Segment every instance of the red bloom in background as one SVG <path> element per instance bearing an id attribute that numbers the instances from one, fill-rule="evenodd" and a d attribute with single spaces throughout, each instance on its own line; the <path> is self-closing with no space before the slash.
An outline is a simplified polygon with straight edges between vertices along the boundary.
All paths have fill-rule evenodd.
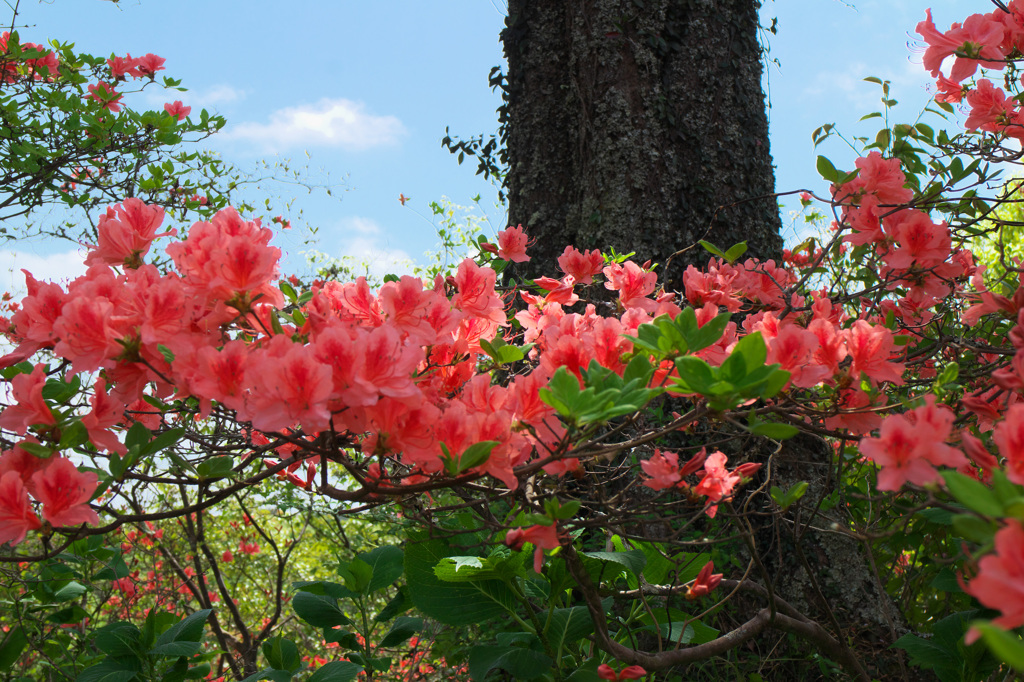
<path id="1" fill-rule="evenodd" d="M 686 599 L 691 600 L 706 596 L 720 584 L 723 574 L 713 574 L 714 564 L 710 560 L 700 571 L 698 575 L 691 585 L 687 588 Z"/>
<path id="2" fill-rule="evenodd" d="M 693 490 L 698 494 L 707 496 L 710 502 L 716 503 L 730 496 L 734 488 L 741 480 L 741 476 L 734 472 L 727 471 L 725 465 L 727 458 L 725 454 L 717 451 L 707 457 L 704 463 L 705 475 Z M 717 514 L 717 504 L 712 504 L 707 511 L 707 515 L 712 518 Z"/>
<path id="3" fill-rule="evenodd" d="M 98 477 L 94 472 L 80 472 L 70 460 L 60 457 L 42 471 L 34 474 L 35 495 L 43 504 L 42 514 L 44 519 L 54 526 L 75 526 L 84 523 L 99 524 L 98 514 L 87 504 L 96 490 Z"/>
<path id="4" fill-rule="evenodd" d="M 540 574 L 543 564 L 544 556 L 543 549 L 554 549 L 559 547 L 559 540 L 557 524 L 553 522 L 551 526 L 535 525 L 525 529 L 521 528 L 514 528 L 506 534 L 505 544 L 518 551 L 526 542 L 535 546 L 534 561 L 534 571 Z"/>
<path id="5" fill-rule="evenodd" d="M 18 471 L 9 471 L 0 476 L 0 545 L 9 542 L 13 545 L 22 541 L 28 531 L 39 528 L 41 524 L 38 518 L 32 511 L 27 491 L 24 486 Z"/>
<path id="6" fill-rule="evenodd" d="M 629 666 L 618 672 L 607 664 L 601 664 L 597 670 L 598 678 L 615 682 L 626 680 L 640 679 L 648 674 L 645 669 L 637 665 Z"/>
<path id="7" fill-rule="evenodd" d="M 678 462 L 678 454 L 673 452 L 655 449 L 654 454 L 651 458 L 640 462 L 641 468 L 650 478 L 643 481 L 644 485 L 654 490 L 660 490 L 673 487 L 680 482 L 681 478 Z"/>

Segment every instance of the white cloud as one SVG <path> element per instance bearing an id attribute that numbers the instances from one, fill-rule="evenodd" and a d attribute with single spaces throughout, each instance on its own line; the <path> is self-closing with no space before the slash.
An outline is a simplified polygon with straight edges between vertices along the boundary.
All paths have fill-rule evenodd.
<path id="1" fill-rule="evenodd" d="M 204 108 L 214 113 L 220 105 L 230 104 L 245 98 L 246 92 L 225 84 L 221 84 L 201 89 L 190 90 L 183 92 L 155 87 L 148 88 L 144 91 L 145 97 L 144 103 L 146 108 L 159 111 L 163 109 L 163 104 L 179 100 L 185 105 L 193 108 L 193 118 L 198 121 L 198 113 Z"/>
<path id="2" fill-rule="evenodd" d="M 823 71 L 818 73 L 804 89 L 803 97 L 825 98 L 834 101 L 842 97 L 846 99 L 856 112 L 866 113 L 880 109 L 882 92 L 880 85 L 865 82 L 864 78 L 872 75 L 885 80 L 889 80 L 892 88 L 890 94 L 898 100 L 906 98 L 916 104 L 920 102 L 926 85 L 932 80 L 922 69 L 920 65 L 905 60 L 899 65 L 868 65 L 862 62 L 848 64 L 842 71 Z"/>
<path id="3" fill-rule="evenodd" d="M 346 232 L 355 232 L 361 234 L 379 234 L 382 228 L 377 222 L 372 219 L 358 216 L 345 217 L 340 222 L 340 228 Z"/>
<path id="4" fill-rule="evenodd" d="M 326 146 L 339 147 L 353 151 L 361 151 L 377 146 L 395 144 L 406 131 L 400 120 L 393 116 L 378 116 L 367 112 L 364 103 L 343 99 L 324 99 L 317 103 L 284 108 L 273 112 L 268 123 L 257 123 L 251 122 L 231 125 L 224 131 L 223 138 L 256 142 L 270 151 L 307 146 Z"/>
<path id="5" fill-rule="evenodd" d="M 408 273 L 412 270 L 413 260 L 406 251 L 399 249 L 392 249 L 379 245 L 374 238 L 356 237 L 343 243 L 340 253 L 363 265 L 367 273 L 379 279 L 385 275 L 391 273 L 400 275 Z"/>
<path id="6" fill-rule="evenodd" d="M 20 269 L 29 270 L 38 281 L 53 281 L 64 284 L 86 272 L 83 253 L 76 250 L 45 255 L 0 249 L 0 289 L 16 295 L 25 293 L 25 278 Z"/>

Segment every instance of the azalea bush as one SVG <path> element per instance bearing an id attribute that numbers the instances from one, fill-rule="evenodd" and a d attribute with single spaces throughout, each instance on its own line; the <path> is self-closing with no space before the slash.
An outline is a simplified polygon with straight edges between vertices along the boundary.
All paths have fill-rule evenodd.
<path id="1" fill-rule="evenodd" d="M 745 245 L 704 245 L 712 254 L 706 268 L 688 268 L 681 283 L 663 282 L 653 266 L 566 245 L 558 274 L 524 281 L 516 269 L 529 258 L 530 228 L 510 227 L 446 277 L 390 277 L 381 285 L 281 277 L 271 229 L 225 205 L 186 228 L 161 204 L 129 197 L 99 213 L 87 273 L 64 286 L 31 277 L 6 326 L 14 349 L 0 360 L 11 398 L 0 416 L 0 535 L 9 581 L 0 659 L 27 678 L 153 680 L 216 678 L 293 680 L 495 678 L 563 680 L 715 678 L 776 663 L 750 646 L 769 641 L 826 676 L 889 678 L 908 662 L 946 680 L 978 680 L 1024 668 L 1024 331 L 1024 265 L 1005 250 L 1003 208 L 1019 199 L 999 181 L 997 163 L 1014 162 L 1022 132 L 1015 60 L 1024 54 L 1024 3 L 1016 1 L 940 33 L 929 16 L 917 29 L 928 45 L 923 64 L 939 79 L 932 121 L 887 126 L 842 170 L 822 156 L 817 168 L 832 187 L 820 199 L 836 219 L 823 234 L 787 251 L 782 262 L 745 258 Z M 329 571 L 286 576 L 287 556 L 304 541 L 289 525 L 287 545 L 267 530 L 238 531 L 233 504 L 295 510 L 300 499 L 331 508 L 334 519 L 375 517 L 393 536 L 322 558 Z M 12 83 L 44 81 L 54 67 L 43 50 L 7 50 Z M 264 610 L 235 603 L 246 567 L 274 574 Z M 125 559 L 140 542 L 173 569 L 141 579 Z M 959 102 L 967 113 L 964 133 L 948 133 Z M 98 86 L 94 105 L 107 111 L 115 98 Z M 256 489 L 271 485 L 290 491 L 291 502 Z M 981 76 L 1002 70 L 1008 93 Z M 968 246 L 992 244 L 984 263 Z"/>

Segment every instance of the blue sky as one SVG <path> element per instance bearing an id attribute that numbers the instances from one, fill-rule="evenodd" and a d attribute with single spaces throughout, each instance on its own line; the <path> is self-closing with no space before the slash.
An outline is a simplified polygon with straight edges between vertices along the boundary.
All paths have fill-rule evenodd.
<path id="1" fill-rule="evenodd" d="M 446 126 L 462 137 L 494 131 L 498 97 L 486 86 L 489 69 L 503 61 L 498 36 L 504 20 L 505 0 L 332 0 L 299 0 L 287 6 L 279 0 L 48 0 L 21 0 L 22 39 L 40 42 L 49 37 L 74 42 L 79 50 L 100 55 L 152 52 L 166 58 L 167 75 L 182 79 L 189 93 L 146 92 L 150 107 L 175 99 L 225 115 L 229 127 L 209 145 L 245 170 L 263 159 L 291 158 L 297 166 L 308 165 L 314 181 L 328 176 L 343 189 L 334 200 L 320 195 L 296 194 L 307 220 L 320 227 L 320 251 L 372 259 L 417 258 L 437 243 L 431 227 L 418 213 L 428 215 L 427 203 L 445 196 L 463 205 L 479 193 L 487 205 L 495 191 L 474 173 L 475 164 L 458 165 L 439 143 Z M 781 0 L 766 2 L 761 13 L 765 26 L 778 17 L 778 35 L 771 36 L 768 73 L 772 150 L 778 170 L 778 190 L 826 189 L 814 171 L 815 154 L 826 153 L 840 167 L 852 167 L 853 152 L 839 143 L 814 150 L 809 134 L 822 123 L 835 123 L 848 134 L 875 135 L 877 119 L 856 125 L 859 117 L 878 108 L 879 88 L 861 80 L 868 75 L 892 80 L 900 120 L 913 119 L 927 102 L 929 78 L 907 44 L 929 4 L 911 0 Z M 26 266 L 67 276 L 79 255 L 48 244 L 18 244 L 16 254 L 0 255 L 0 269 Z M 930 5 L 940 30 L 972 11 L 988 12 L 990 3 L 937 0 Z M 298 242 L 282 241 L 292 264 L 300 263 Z M 504 228 L 502 213 L 490 208 L 493 230 Z M 413 199 L 405 208 L 398 201 L 399 193 Z M 288 197 L 295 191 L 283 186 L 274 192 Z"/>

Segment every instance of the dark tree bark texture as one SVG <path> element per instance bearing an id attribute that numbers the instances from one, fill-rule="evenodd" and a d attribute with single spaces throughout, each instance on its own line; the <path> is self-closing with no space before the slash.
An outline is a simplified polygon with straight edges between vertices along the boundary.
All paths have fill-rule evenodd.
<path id="1" fill-rule="evenodd" d="M 759 0 L 508 0 L 509 17 L 502 38 L 508 63 L 505 119 L 509 171 L 506 180 L 511 225 L 522 224 L 538 242 L 530 247 L 531 261 L 517 266 L 516 274 L 532 277 L 557 273 L 556 260 L 567 244 L 583 249 L 614 247 L 619 253 L 636 252 L 635 261 L 672 262 L 660 279 L 669 289 L 682 290 L 682 274 L 688 264 L 703 266 L 710 255 L 696 243 L 703 238 L 724 249 L 746 240 L 750 256 L 779 259 L 783 247 L 761 80 L 761 49 L 757 39 Z M 902 630 L 901 617 L 882 589 L 858 542 L 827 532 L 830 524 L 847 522 L 823 513 L 816 504 L 833 490 L 828 445 L 812 440 L 786 446 L 770 483 L 786 489 L 802 480 L 813 480 L 801 518 L 753 529 L 763 564 L 759 579 L 774 586 L 775 593 L 804 611 L 841 643 L 854 636 L 856 653 L 870 661 L 868 668 L 890 679 L 907 677 L 886 649 Z M 858 657 L 840 644 L 845 656 Z"/>
<path id="2" fill-rule="evenodd" d="M 537 240 L 526 275 L 556 273 L 555 261 L 566 245 L 637 253 L 635 260 L 664 263 L 672 254 L 706 239 L 724 248 L 747 240 L 750 255 L 773 259 L 781 256 L 780 219 L 774 193 L 774 172 L 770 155 L 757 30 L 757 0 L 509 0 L 507 26 L 502 35 L 508 66 L 508 189 L 510 224 L 523 224 Z M 698 246 L 673 259 L 666 283 L 678 286 L 686 263 L 706 263 L 709 254 Z"/>

